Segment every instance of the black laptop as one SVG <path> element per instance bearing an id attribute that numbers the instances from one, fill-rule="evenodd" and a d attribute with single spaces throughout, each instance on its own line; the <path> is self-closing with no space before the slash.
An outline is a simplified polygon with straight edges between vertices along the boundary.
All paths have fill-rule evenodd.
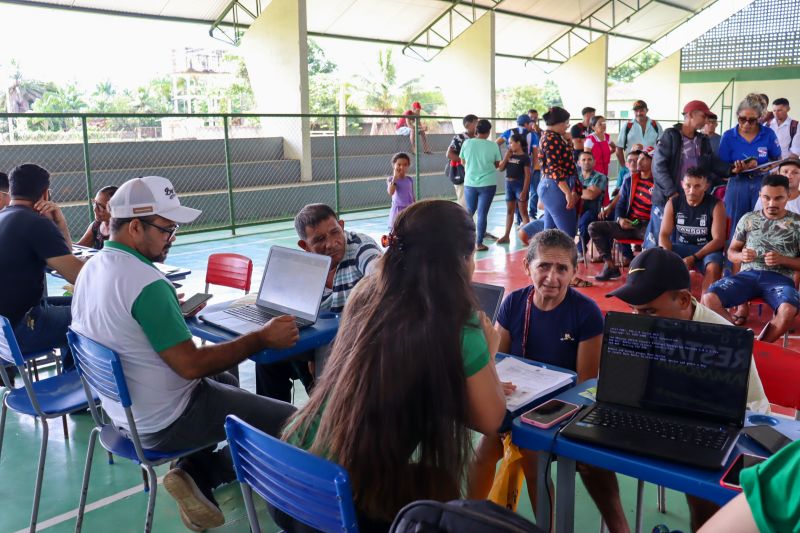
<path id="1" fill-rule="evenodd" d="M 606 319 L 597 391 L 597 403 L 574 419 L 562 432 L 566 437 L 644 455 L 711 469 L 723 468 L 736 442 L 744 420 L 753 342 L 753 331 L 730 326 L 609 312 Z"/>

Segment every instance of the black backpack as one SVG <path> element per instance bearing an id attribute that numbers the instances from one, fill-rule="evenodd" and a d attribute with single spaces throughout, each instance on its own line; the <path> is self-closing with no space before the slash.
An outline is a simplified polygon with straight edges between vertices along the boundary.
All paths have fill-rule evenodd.
<path id="1" fill-rule="evenodd" d="M 406 505 L 395 518 L 389 533 L 460 533 L 464 532 L 477 533 L 546 533 L 546 531 L 512 511 L 487 500 L 456 500 L 446 503 L 436 501 L 422 500 Z"/>

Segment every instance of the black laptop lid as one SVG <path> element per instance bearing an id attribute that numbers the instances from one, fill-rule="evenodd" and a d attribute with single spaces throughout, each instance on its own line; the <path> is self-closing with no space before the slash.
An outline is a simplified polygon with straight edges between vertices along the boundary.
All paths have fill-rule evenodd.
<path id="1" fill-rule="evenodd" d="M 474 293 L 480 308 L 494 324 L 498 314 L 504 292 L 504 287 L 481 283 L 476 282 L 472 282 Z"/>
<path id="2" fill-rule="evenodd" d="M 606 317 L 597 394 L 597 400 L 658 412 L 699 418 L 720 423 L 742 425 L 746 406 L 749 370 L 752 358 L 753 332 L 742 328 L 698 322 L 660 318 L 624 313 L 609 312 Z"/>

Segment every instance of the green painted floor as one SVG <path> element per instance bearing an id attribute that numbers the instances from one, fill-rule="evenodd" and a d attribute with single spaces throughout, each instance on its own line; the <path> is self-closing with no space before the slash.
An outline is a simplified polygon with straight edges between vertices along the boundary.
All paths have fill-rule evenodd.
<path id="1" fill-rule="evenodd" d="M 69 439 L 65 441 L 59 420 L 51 421 L 48 453 L 39 517 L 39 530 L 58 532 L 73 531 L 88 437 L 92 424 L 89 413 L 68 417 Z M 147 495 L 143 492 L 140 470 L 135 464 L 119 459 L 109 466 L 104 450 L 99 445 L 95 452 L 89 495 L 89 510 L 85 516 L 84 531 L 124 533 L 142 530 Z M 29 520 L 37 458 L 42 430 L 41 424 L 30 418 L 9 413 L 0 462 L 0 499 L 3 503 L 0 515 L 0 533 L 8 533 L 26 530 Z M 254 286 L 260 279 L 269 245 L 295 246 L 297 239 L 290 222 L 249 229 L 233 239 L 225 233 L 205 234 L 179 237 L 169 256 L 168 263 L 192 269 L 194 273 L 182 284 L 187 295 L 203 290 L 206 259 L 209 253 L 225 251 L 245 254 L 254 260 Z M 647 485 L 645 495 L 645 530 L 649 531 L 655 524 L 665 523 L 674 529 L 688 530 L 687 506 L 682 495 L 667 490 L 668 515 L 659 514 L 656 509 L 656 487 Z M 238 486 L 233 484 L 217 490 L 216 495 L 226 516 L 226 524 L 217 531 L 250 531 Z M 172 500 L 163 488 L 159 486 L 153 530 L 159 532 L 184 531 Z M 577 482 L 575 531 L 595 531 L 599 529 L 599 515 L 581 484 Z M 385 231 L 387 210 L 344 216 L 348 228 L 379 238 Z M 623 504 L 630 522 L 634 519 L 636 483 L 632 478 L 620 477 Z M 505 207 L 501 202 L 495 202 L 490 215 L 489 232 L 501 235 Z M 255 390 L 253 363 L 245 362 L 240 367 L 243 388 Z M 490 251 L 479 254 L 479 258 L 494 254 L 500 255 L 521 247 L 513 242 L 506 246 L 490 246 Z M 223 301 L 242 294 L 236 291 L 214 287 L 215 301 Z M 263 506 L 259 505 L 263 531 L 278 531 L 267 515 Z M 522 495 L 519 513 L 526 517 L 534 517 L 526 493 Z M 296 381 L 295 404 L 301 405 L 308 399 L 301 384 Z M 50 294 L 58 294 L 63 281 L 52 279 L 48 281 Z M 158 470 L 159 477 L 164 474 L 166 466 Z"/>

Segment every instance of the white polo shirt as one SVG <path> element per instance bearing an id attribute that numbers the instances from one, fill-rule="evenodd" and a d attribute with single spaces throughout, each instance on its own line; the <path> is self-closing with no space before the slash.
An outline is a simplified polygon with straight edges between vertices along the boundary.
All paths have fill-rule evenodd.
<path id="1" fill-rule="evenodd" d="M 792 117 L 788 117 L 783 123 L 779 125 L 777 118 L 773 118 L 769 123 L 769 127 L 776 133 L 781 150 L 781 158 L 784 159 L 790 156 L 791 151 L 790 150 L 793 145 L 794 140 L 791 136 L 791 123 L 793 119 Z M 795 138 L 800 137 L 796 131 Z"/>
<path id="2" fill-rule="evenodd" d="M 107 241 L 103 249 L 83 266 L 76 282 L 72 305 L 72 329 L 115 351 L 120 357 L 131 397 L 133 417 L 140 434 L 151 434 L 167 427 L 181 415 L 188 405 L 192 392 L 200 380 L 186 380 L 172 370 L 157 353 L 192 338 L 181 313 L 175 289 L 162 273 L 146 258 L 131 248 L 113 241 Z M 121 404 L 101 395 L 102 406 L 117 426 L 129 429 Z"/>

